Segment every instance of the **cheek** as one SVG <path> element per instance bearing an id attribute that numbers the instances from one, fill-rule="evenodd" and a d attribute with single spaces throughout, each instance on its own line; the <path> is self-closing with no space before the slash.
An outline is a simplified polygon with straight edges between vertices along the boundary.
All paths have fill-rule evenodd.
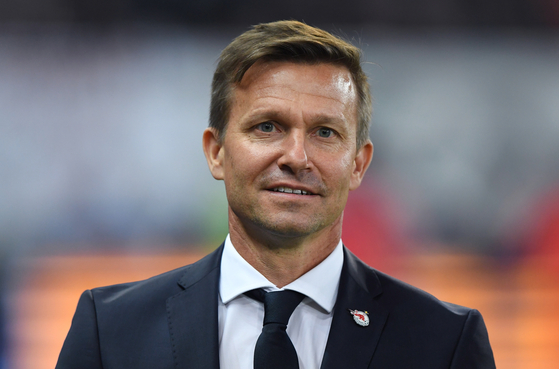
<path id="1" fill-rule="evenodd" d="M 225 166 L 225 177 L 229 179 L 231 183 L 236 183 L 237 185 L 252 182 L 259 174 L 264 172 L 270 162 L 270 153 L 262 147 L 252 147 L 255 145 L 245 145 L 241 143 L 233 144 L 233 149 L 226 150 L 224 158 Z"/>
<path id="2" fill-rule="evenodd" d="M 340 195 L 348 188 L 350 184 L 351 176 L 354 166 L 354 161 L 352 155 L 343 155 L 345 156 L 334 158 L 336 159 L 326 160 L 323 164 L 323 176 L 329 179 L 331 184 L 336 186 L 341 191 Z"/>
<path id="3" fill-rule="evenodd" d="M 347 152 L 345 154 L 338 158 L 338 161 L 337 166 L 340 176 L 343 177 L 342 180 L 349 180 L 350 176 L 353 171 L 355 164 L 354 156 L 351 153 Z"/>
<path id="4" fill-rule="evenodd" d="M 349 154 L 345 154 L 341 160 L 341 164 L 344 168 L 344 169 L 350 173 L 353 171 L 354 163 L 355 159 L 353 155 Z"/>

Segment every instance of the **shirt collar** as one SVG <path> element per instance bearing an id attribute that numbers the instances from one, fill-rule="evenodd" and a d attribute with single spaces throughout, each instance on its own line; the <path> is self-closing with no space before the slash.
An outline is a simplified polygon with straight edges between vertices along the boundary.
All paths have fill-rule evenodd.
<path id="1" fill-rule="evenodd" d="M 331 312 L 336 300 L 340 276 L 343 264 L 343 246 L 341 240 L 331 254 L 319 264 L 308 272 L 283 288 L 299 292 L 309 297 L 329 313 Z M 219 289 L 222 302 L 225 304 L 247 291 L 258 288 L 263 288 L 267 290 L 279 290 L 276 286 L 269 281 L 245 260 L 241 256 L 232 244 L 228 234 L 225 243 L 221 263 L 221 273 Z"/>

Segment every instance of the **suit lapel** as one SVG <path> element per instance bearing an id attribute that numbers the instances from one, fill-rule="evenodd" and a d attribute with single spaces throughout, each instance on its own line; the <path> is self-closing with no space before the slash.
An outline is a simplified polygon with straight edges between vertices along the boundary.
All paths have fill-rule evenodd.
<path id="1" fill-rule="evenodd" d="M 220 262 L 223 249 L 223 245 L 214 252 L 196 263 L 190 265 L 178 284 L 185 289 L 167 300 L 167 316 L 175 363 L 175 367 L 180 368 L 205 369 L 219 369 L 218 315 L 217 306 Z"/>
<path id="2" fill-rule="evenodd" d="M 342 271 L 336 304 L 334 308 L 333 319 L 322 364 L 320 369 L 335 369 L 342 368 L 363 369 L 368 368 L 372 358 L 388 315 L 387 311 L 381 307 L 375 297 L 382 293 L 380 283 L 374 271 L 365 265 L 344 247 L 344 265 Z M 348 309 L 364 311 L 368 313 L 369 325 L 365 327 L 358 325 Z"/>
<path id="3" fill-rule="evenodd" d="M 365 265 L 344 247 L 344 264 L 340 280 L 340 284 L 331 327 L 321 369 L 337 369 L 345 367 L 356 369 L 368 368 L 389 312 L 380 306 L 375 297 L 382 293 L 380 283 L 374 271 Z M 217 306 L 219 283 L 220 262 L 223 249 L 223 245 L 214 252 L 196 263 L 190 265 L 178 283 L 185 289 L 167 300 L 167 316 L 176 367 L 194 369 L 219 369 L 218 313 Z M 366 328 L 356 324 L 348 309 L 367 311 L 370 322 Z"/>

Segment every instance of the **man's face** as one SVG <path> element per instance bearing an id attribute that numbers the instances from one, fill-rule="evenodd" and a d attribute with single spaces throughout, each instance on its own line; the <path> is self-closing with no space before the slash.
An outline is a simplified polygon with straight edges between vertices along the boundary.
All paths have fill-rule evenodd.
<path id="1" fill-rule="evenodd" d="M 287 62 L 258 62 L 249 69 L 238 86 L 234 89 L 230 116 L 223 141 L 217 141 L 215 132 L 208 130 L 204 137 L 204 147 L 213 177 L 224 180 L 230 212 L 247 229 L 261 230 L 289 237 L 309 236 L 329 226 L 341 225 L 342 214 L 347 200 L 348 191 L 358 187 L 372 156 L 372 146 L 369 141 L 362 150 L 356 151 L 357 117 L 357 98 L 351 75 L 345 67 L 328 64 L 299 64 Z"/>

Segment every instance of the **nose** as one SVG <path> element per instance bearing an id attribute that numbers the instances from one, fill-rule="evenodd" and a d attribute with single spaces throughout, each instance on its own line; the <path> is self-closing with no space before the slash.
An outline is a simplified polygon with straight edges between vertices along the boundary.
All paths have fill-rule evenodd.
<path id="1" fill-rule="evenodd" d="M 306 147 L 306 137 L 305 132 L 294 130 L 285 137 L 282 144 L 282 152 L 280 157 L 277 162 L 280 169 L 288 169 L 295 174 L 303 170 L 309 169 L 309 165 Z"/>

